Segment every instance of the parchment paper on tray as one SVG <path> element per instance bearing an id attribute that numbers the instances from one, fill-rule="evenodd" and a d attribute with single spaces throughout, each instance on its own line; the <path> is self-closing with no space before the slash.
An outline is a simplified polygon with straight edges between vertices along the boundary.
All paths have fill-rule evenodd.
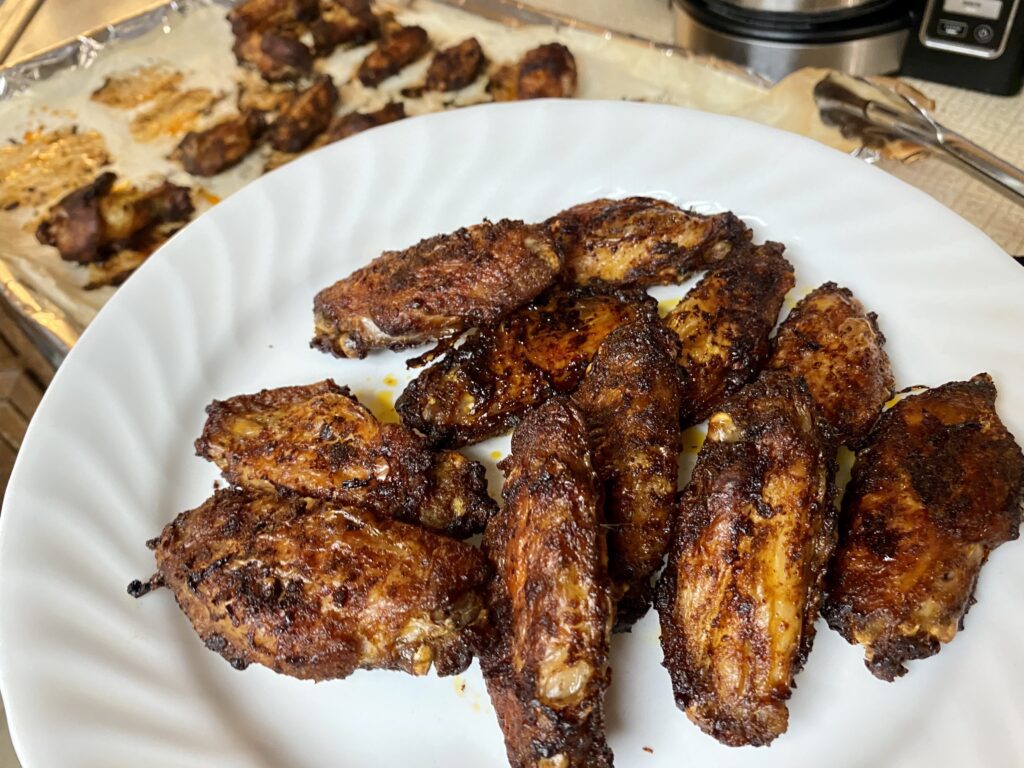
<path id="1" fill-rule="evenodd" d="M 0 113 L 6 146 L 0 148 L 0 221 L 0 279 L 8 299 L 21 314 L 44 331 L 58 353 L 66 352 L 115 288 L 90 289 L 90 269 L 61 260 L 56 249 L 39 244 L 34 234 L 41 216 L 63 195 L 95 178 L 101 171 L 114 171 L 120 183 L 148 188 L 166 181 L 191 187 L 197 213 L 291 156 L 262 147 L 233 168 L 210 178 L 193 178 L 169 157 L 187 130 L 207 128 L 235 112 L 240 81 L 253 88 L 253 73 L 243 76 L 232 52 L 233 35 L 225 16 L 228 4 L 209 0 L 182 0 L 161 11 L 126 23 L 124 39 L 109 30 L 0 73 Z M 820 73 L 800 73 L 769 90 L 765 82 L 730 65 L 577 25 L 503 24 L 433 0 L 413 0 L 407 3 L 377 3 L 378 10 L 391 10 L 400 24 L 423 26 L 437 50 L 474 35 L 492 64 L 510 62 L 541 43 L 562 42 L 577 58 L 579 98 L 629 99 L 676 104 L 718 113 L 739 115 L 808 135 L 848 152 L 857 146 L 819 121 L 809 93 Z M 373 44 L 336 51 L 315 63 L 315 70 L 332 75 L 340 93 L 339 112 L 376 110 L 392 102 L 402 102 L 409 116 L 491 100 L 484 76 L 455 94 L 414 93 L 425 78 L 431 56 L 427 56 L 371 89 L 352 75 Z M 509 5 L 508 21 L 537 18 Z M 128 268 L 145 258 L 145 253 L 134 253 Z"/>

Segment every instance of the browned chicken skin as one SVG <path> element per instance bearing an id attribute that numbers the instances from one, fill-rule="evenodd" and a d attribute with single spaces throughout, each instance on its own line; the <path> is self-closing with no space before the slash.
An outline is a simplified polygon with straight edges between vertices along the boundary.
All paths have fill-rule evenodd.
<path id="1" fill-rule="evenodd" d="M 604 518 L 609 527 L 609 571 L 618 600 L 616 628 L 624 631 L 647 612 L 652 600 L 652 577 L 660 568 L 667 550 L 676 510 L 677 460 L 680 440 L 678 419 L 682 393 L 677 364 L 677 339 L 654 317 L 645 316 L 611 332 L 600 346 L 580 386 L 572 398 L 587 423 L 594 466 L 604 492 Z"/>
<path id="2" fill-rule="evenodd" d="M 281 112 L 270 128 L 270 143 L 275 150 L 286 152 L 297 152 L 303 149 L 328 127 L 339 101 L 339 94 L 331 78 L 325 75 L 317 78 L 308 88 L 297 95 Z"/>
<path id="3" fill-rule="evenodd" d="M 207 177 L 218 174 L 236 165 L 255 147 L 266 126 L 263 114 L 255 112 L 250 112 L 226 119 L 203 131 L 192 131 L 186 134 L 172 155 L 183 167 L 190 174 Z"/>
<path id="4" fill-rule="evenodd" d="M 788 728 L 787 698 L 811 647 L 827 563 L 835 544 L 831 454 L 818 428 L 814 406 L 801 380 L 771 371 L 744 389 L 710 418 L 707 437 L 682 500 L 667 567 L 658 585 L 657 607 L 661 618 L 664 664 L 671 676 L 676 702 L 701 729 L 727 745 L 767 745 Z"/>
<path id="5" fill-rule="evenodd" d="M 364 86 L 374 87 L 425 55 L 430 50 L 430 42 L 426 30 L 418 26 L 408 26 L 386 30 L 377 47 L 371 51 L 360 65 L 357 72 L 358 78 Z"/>
<path id="6" fill-rule="evenodd" d="M 382 424 L 344 388 L 329 380 L 305 386 L 285 387 L 213 402 L 207 409 L 208 418 L 201 437 L 196 442 L 197 454 L 216 463 L 230 483 L 265 490 L 275 489 L 345 505 L 366 508 L 378 514 L 420 524 L 451 535 L 465 536 L 480 532 L 497 507 L 488 495 L 484 467 L 454 452 L 431 453 L 422 439 L 400 424 Z"/>
<path id="7" fill-rule="evenodd" d="M 37 241 L 58 249 L 62 259 L 87 264 L 104 261 L 123 249 L 152 250 L 156 243 L 166 238 L 156 231 L 163 225 L 183 223 L 189 219 L 194 211 L 189 189 L 166 182 L 150 190 L 141 191 L 133 187 L 121 189 L 115 187 L 116 174 L 106 171 L 90 183 L 68 194 L 54 205 L 36 231 Z"/>
<path id="8" fill-rule="evenodd" d="M 495 573 L 491 589 L 491 608 L 497 638 L 481 659 L 481 667 L 505 737 L 509 763 L 515 768 L 595 768 L 612 765 L 612 755 L 605 738 L 603 698 L 610 681 L 608 657 L 613 608 L 607 579 L 604 532 L 600 520 L 600 498 L 589 456 L 585 426 L 578 412 L 566 400 L 552 399 L 526 417 L 512 437 L 512 455 L 501 464 L 506 474 L 503 509 L 488 525 L 483 543 Z"/>
<path id="9" fill-rule="evenodd" d="M 990 552 L 1004 542 L 1018 538 L 1024 492 L 1024 455 L 995 412 L 996 389 L 990 377 L 983 373 L 966 382 L 953 382 L 902 400 L 882 416 L 866 447 L 860 450 L 844 497 L 840 545 L 829 574 L 829 596 L 824 612 L 829 624 L 850 642 L 865 646 L 866 666 L 876 677 L 890 681 L 906 673 L 904 662 L 933 655 L 954 638 L 971 604 L 979 573 Z"/>
<path id="10" fill-rule="evenodd" d="M 621 200 L 600 199 L 578 205 L 561 212 L 546 222 L 565 259 L 565 281 L 583 285 L 598 282 L 616 285 L 648 286 L 680 282 L 695 270 L 702 269 L 722 260 L 735 249 L 749 242 L 752 232 L 732 213 L 703 215 L 685 211 L 666 201 L 643 197 L 631 197 Z"/>
<path id="11" fill-rule="evenodd" d="M 487 89 L 496 101 L 506 101 L 542 98 L 567 98 L 575 95 L 577 84 L 577 69 L 575 60 L 570 50 L 559 42 L 542 45 L 529 51 L 516 63 L 501 67 L 492 77 Z"/>
<path id="12" fill-rule="evenodd" d="M 372 10 L 369 0 L 320 0 L 320 16 L 309 25 L 314 42 L 315 52 L 319 55 L 327 55 L 340 45 L 356 45 L 365 43 L 378 37 L 380 33 L 380 25 Z"/>
<path id="13" fill-rule="evenodd" d="M 487 323 L 531 300 L 553 283 L 561 268 L 561 260 L 544 228 L 504 219 L 496 223 L 486 222 L 445 235 L 434 236 L 402 251 L 387 251 L 366 266 L 318 293 L 314 302 L 315 330 L 312 346 L 343 357 L 364 357 L 370 349 L 384 347 L 398 349 L 457 334 L 471 326 Z"/>
<path id="14" fill-rule="evenodd" d="M 486 619 L 484 592 L 489 569 L 478 549 L 409 524 L 376 517 L 367 511 L 301 498 L 237 489 L 222 489 L 198 508 L 179 515 L 154 542 L 158 574 L 147 583 L 133 582 L 128 591 L 137 597 L 162 584 L 168 586 L 203 642 L 239 670 L 254 662 L 295 678 L 319 680 L 344 678 L 357 669 L 394 669 L 422 676 L 433 666 L 441 676 L 462 672 L 471 661 L 475 638 Z"/>
<path id="15" fill-rule="evenodd" d="M 477 79 L 486 64 L 486 58 L 479 42 L 471 37 L 453 46 L 440 51 L 435 56 L 427 72 L 426 83 L 426 90 L 443 92 L 461 90 Z"/>
<path id="16" fill-rule="evenodd" d="M 590 360 L 606 336 L 618 326 L 641 315 L 656 316 L 656 303 L 644 293 L 626 290 L 603 292 L 592 289 L 557 287 L 535 301 L 472 333 L 459 348 L 449 351 L 443 359 L 428 368 L 409 384 L 395 405 L 404 423 L 426 435 L 431 444 L 453 447 L 476 442 L 501 433 L 515 425 L 524 414 L 557 393 L 569 393 L 577 387 Z"/>
<path id="17" fill-rule="evenodd" d="M 883 347 L 885 340 L 877 325 L 877 315 L 867 312 L 849 290 L 830 282 L 819 287 L 800 302 L 781 325 L 772 345 L 772 355 L 766 367 L 802 377 L 822 416 L 828 437 L 838 444 L 856 445 L 865 438 L 880 414 L 883 406 L 892 396 L 894 381 L 888 358 Z"/>
<path id="18" fill-rule="evenodd" d="M 368 129 L 407 118 L 403 102 L 392 102 L 377 110 L 363 113 L 353 112 L 334 118 L 324 133 L 320 135 L 314 143 L 315 146 L 322 146 L 342 140 Z"/>
<path id="19" fill-rule="evenodd" d="M 296 37 L 288 33 L 251 31 L 237 34 L 233 46 L 233 51 L 239 64 L 250 64 L 266 81 L 275 82 L 296 80 L 312 72 L 313 55 L 309 48 Z"/>
<path id="20" fill-rule="evenodd" d="M 278 28 L 287 28 L 295 24 L 313 20 L 318 14 L 318 0 L 247 0 L 234 6 L 227 14 L 233 33 L 238 34 L 250 31 Z"/>
<path id="21" fill-rule="evenodd" d="M 755 377 L 767 360 L 770 346 L 769 335 L 777 320 L 785 295 L 794 285 L 793 268 L 782 255 L 783 246 L 777 243 L 768 243 L 737 253 L 711 270 L 665 318 L 665 324 L 680 338 L 680 364 L 686 376 L 681 421 L 686 427 L 702 421 L 729 396 Z"/>

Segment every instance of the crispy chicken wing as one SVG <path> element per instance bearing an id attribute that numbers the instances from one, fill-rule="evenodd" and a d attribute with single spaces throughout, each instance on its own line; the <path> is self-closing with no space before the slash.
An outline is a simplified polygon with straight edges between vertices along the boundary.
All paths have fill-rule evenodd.
<path id="1" fill-rule="evenodd" d="M 268 31 L 249 31 L 237 34 L 232 49 L 239 64 L 246 64 L 252 66 L 266 81 L 275 82 L 296 80 L 311 73 L 314 58 L 311 50 L 299 39 L 291 33 Z"/>
<path id="2" fill-rule="evenodd" d="M 703 278 L 665 318 L 666 325 L 677 334 L 681 342 L 680 364 L 686 374 L 681 423 L 688 426 L 702 421 L 729 396 L 755 377 L 767 359 L 770 346 L 769 335 L 777 320 L 785 295 L 794 285 L 793 268 L 782 254 L 784 247 L 777 243 L 767 243 L 736 254 L 717 266 Z"/>
<path id="3" fill-rule="evenodd" d="M 866 667 L 877 677 L 890 681 L 906 673 L 904 662 L 933 655 L 962 628 L 981 569 L 991 551 L 1004 542 L 1018 538 L 1024 492 L 1024 455 L 995 412 L 996 387 L 986 373 L 965 382 L 953 382 L 902 400 L 882 416 L 866 447 L 860 450 L 844 497 L 840 545 L 829 574 L 829 597 L 824 611 L 830 625 L 850 642 L 865 646 Z"/>
<path id="4" fill-rule="evenodd" d="M 274 28 L 287 28 L 298 23 L 310 21 L 316 17 L 319 11 L 318 0 L 247 0 L 234 6 L 226 15 L 233 31 L 236 35 L 251 31 L 264 30 Z"/>
<path id="5" fill-rule="evenodd" d="M 326 131 L 314 141 L 314 146 L 322 146 L 342 140 L 368 129 L 407 118 L 403 102 L 390 102 L 380 109 L 370 112 L 351 112 L 334 118 Z"/>
<path id="6" fill-rule="evenodd" d="M 388 251 L 363 268 L 318 293 L 314 302 L 315 326 L 313 346 L 342 357 L 364 357 L 370 349 L 384 347 L 399 349 L 434 339 L 453 336 L 472 326 L 487 323 L 533 299 L 555 281 L 563 262 L 543 227 L 504 219 L 496 223 L 486 222 L 445 235 L 434 236 L 402 251 Z"/>
<path id="7" fill-rule="evenodd" d="M 163 224 L 177 224 L 187 221 L 194 211 L 189 189 L 166 182 L 150 190 L 141 191 L 132 186 L 121 188 L 115 187 L 116 174 L 106 171 L 90 183 L 68 194 L 54 205 L 36 231 L 37 241 L 58 249 L 62 259 L 85 264 L 106 260 L 122 249 L 151 250 L 155 239 L 163 240 L 158 230 Z"/>
<path id="8" fill-rule="evenodd" d="M 248 112 L 226 119 L 203 131 L 192 131 L 186 134 L 174 152 L 173 157 L 180 162 L 183 168 L 190 174 L 207 177 L 218 174 L 236 165 L 255 147 L 266 126 L 263 114 L 258 112 Z"/>
<path id="9" fill-rule="evenodd" d="M 575 60 L 570 50 L 560 43 L 549 43 L 527 51 L 519 62 L 498 68 L 488 84 L 488 91 L 496 101 L 506 101 L 542 98 L 566 98 L 574 96 L 577 88 L 577 69 Z"/>
<path id="10" fill-rule="evenodd" d="M 814 406 L 802 381 L 771 371 L 741 391 L 710 418 L 707 438 L 683 497 L 668 564 L 658 585 L 657 605 L 661 620 L 664 663 L 670 674 L 677 703 L 701 729 L 727 745 L 766 745 L 788 728 L 787 698 L 811 646 L 827 562 L 835 546 L 831 455 L 817 424 Z"/>
<path id="11" fill-rule="evenodd" d="M 466 87 L 476 80 L 486 64 L 486 58 L 479 42 L 471 37 L 453 46 L 440 51 L 435 56 L 428 70 L 426 80 L 426 89 L 432 91 L 455 91 Z"/>
<path id="12" fill-rule="evenodd" d="M 546 222 L 565 261 L 565 277 L 567 281 L 583 285 L 598 282 L 617 285 L 647 286 L 680 282 L 693 272 L 720 261 L 735 249 L 749 242 L 752 232 L 732 213 L 703 215 L 685 211 L 666 201 L 643 197 L 631 197 L 621 200 L 600 199 L 578 205 L 561 212 Z"/>
<path id="13" fill-rule="evenodd" d="M 380 24 L 373 12 L 369 0 L 320 0 L 320 16 L 309 25 L 314 42 L 314 49 L 319 56 L 329 55 L 338 45 L 359 45 L 374 39 L 380 35 Z"/>
<path id="14" fill-rule="evenodd" d="M 625 290 L 600 292 L 593 289 L 557 287 L 531 303 L 472 333 L 459 348 L 449 351 L 442 360 L 429 367 L 407 386 L 395 405 L 404 423 L 422 432 L 433 445 L 460 446 L 500 434 L 515 425 L 524 414 L 553 395 L 573 391 L 579 383 L 588 363 L 605 337 L 618 326 L 641 315 L 656 317 L 655 301 L 642 292 Z"/>
<path id="15" fill-rule="evenodd" d="M 154 542 L 158 572 L 148 583 L 133 582 L 128 591 L 137 597 L 162 584 L 168 586 L 205 645 L 241 670 L 253 662 L 293 677 L 318 680 L 344 678 L 357 669 L 395 669 L 423 676 L 433 665 L 439 675 L 461 673 L 471 661 L 476 635 L 486 620 L 484 593 L 489 569 L 478 549 L 409 524 L 377 517 L 366 511 L 309 499 L 237 489 L 222 489 L 198 508 L 179 515 Z"/>
<path id="16" fill-rule="evenodd" d="M 430 42 L 426 30 L 418 26 L 407 26 L 387 30 L 376 48 L 368 54 L 358 68 L 358 78 L 364 86 L 375 87 L 407 66 L 424 56 L 430 48 Z"/>
<path id="17" fill-rule="evenodd" d="M 682 394 L 677 363 L 677 338 L 654 317 L 644 317 L 613 330 L 602 343 L 572 399 L 587 423 L 594 466 L 604 492 L 604 518 L 609 527 L 609 571 L 618 600 L 616 629 L 626 630 L 649 609 L 652 597 L 652 577 L 660 568 L 667 550 L 676 508 L 677 462 L 680 438 L 678 418 Z"/>
<path id="18" fill-rule="evenodd" d="M 577 410 L 563 399 L 552 399 L 525 418 L 512 437 L 512 455 L 501 464 L 506 474 L 503 509 L 488 525 L 483 543 L 495 573 L 491 589 L 491 605 L 497 638 L 480 660 L 486 683 L 504 733 L 509 761 L 514 768 L 593 768 L 612 765 L 612 755 L 605 738 L 603 697 L 610 680 L 608 657 L 613 608 L 607 579 L 604 532 L 600 522 L 600 499 L 589 455 L 585 426 Z"/>
<path id="19" fill-rule="evenodd" d="M 345 389 L 328 380 L 307 386 L 285 387 L 213 402 L 207 409 L 208 419 L 196 446 L 197 454 L 217 464 L 231 483 L 262 489 L 277 489 L 349 506 L 359 506 L 393 518 L 413 522 L 452 535 L 464 536 L 479 533 L 497 507 L 488 494 L 484 467 L 454 452 L 431 453 L 421 438 L 399 424 L 382 424 Z"/>
<path id="20" fill-rule="evenodd" d="M 308 88 L 297 95 L 281 112 L 270 128 L 270 143 L 275 150 L 286 152 L 297 152 L 303 149 L 328 127 L 339 101 L 338 92 L 331 78 L 325 75 L 317 78 Z"/>
<path id="21" fill-rule="evenodd" d="M 772 354 L 767 367 L 802 377 L 821 414 L 828 436 L 838 444 L 856 445 L 865 438 L 892 394 L 894 382 L 888 358 L 883 347 L 885 340 L 877 325 L 877 315 L 866 312 L 850 290 L 829 282 L 819 287 L 800 302 L 781 325 L 772 345 Z"/>

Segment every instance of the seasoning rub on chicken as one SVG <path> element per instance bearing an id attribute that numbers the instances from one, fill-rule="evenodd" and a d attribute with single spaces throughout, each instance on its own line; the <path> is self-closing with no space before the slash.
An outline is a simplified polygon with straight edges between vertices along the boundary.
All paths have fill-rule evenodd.
<path id="1" fill-rule="evenodd" d="M 213 402 L 207 409 L 208 417 L 201 437 L 196 441 L 197 454 L 219 465 L 229 483 L 266 490 L 276 490 L 368 509 L 380 515 L 411 522 L 451 535 L 466 536 L 479 533 L 497 507 L 488 494 L 484 467 L 453 451 L 429 452 L 424 440 L 400 424 L 382 424 L 346 389 L 329 380 L 305 386 L 285 387 Z"/>
<path id="2" fill-rule="evenodd" d="M 239 670 L 255 662 L 292 677 L 317 680 L 344 678 L 357 669 L 393 669 L 423 676 L 432 667 L 441 675 L 457 674 L 470 665 L 477 636 L 487 621 L 484 594 L 488 571 L 484 557 L 476 548 L 416 526 L 380 517 L 354 507 L 252 490 L 221 489 L 198 508 L 180 514 L 153 542 L 158 572 L 148 581 L 129 584 L 129 592 L 138 597 L 159 586 L 167 586 L 207 647 L 220 654 Z"/>
<path id="3" fill-rule="evenodd" d="M 1024 455 L 995 412 L 996 388 L 987 373 L 966 381 L 954 382 L 905 398 L 884 414 L 859 454 L 844 496 L 840 543 L 829 573 L 829 596 L 824 613 L 831 627 L 852 643 L 864 645 L 866 666 L 876 677 L 890 681 L 906 673 L 905 662 L 934 655 L 955 637 L 972 602 L 981 569 L 993 549 L 1019 536 L 1024 489 Z"/>

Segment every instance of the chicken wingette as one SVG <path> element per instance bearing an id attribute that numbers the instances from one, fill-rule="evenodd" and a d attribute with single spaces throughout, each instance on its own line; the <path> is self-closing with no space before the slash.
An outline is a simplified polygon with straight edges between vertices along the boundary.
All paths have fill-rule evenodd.
<path id="1" fill-rule="evenodd" d="M 409 524 L 377 517 L 367 511 L 304 498 L 238 489 L 220 489 L 201 506 L 176 517 L 150 545 L 155 551 L 158 572 L 146 582 L 132 582 L 128 592 L 138 597 L 159 586 L 167 586 L 205 644 L 240 670 L 253 662 L 296 678 L 320 680 L 344 678 L 358 668 L 400 670 L 422 676 L 433 666 L 439 675 L 461 673 L 470 663 L 478 634 L 486 623 L 485 590 L 489 570 L 482 554 L 474 547 Z"/>
<path id="2" fill-rule="evenodd" d="M 749 242 L 752 232 L 732 213 L 704 215 L 686 211 L 666 201 L 648 197 L 631 197 L 620 200 L 600 199 L 578 205 L 561 212 L 546 222 L 564 258 L 565 281 L 582 285 L 597 283 L 646 287 L 654 285 L 679 283 L 693 272 L 721 261 L 732 252 Z"/>
<path id="3" fill-rule="evenodd" d="M 371 0 L 320 0 L 320 16 L 310 23 L 310 32 L 313 39 L 315 52 L 321 56 L 329 55 L 338 45 L 356 45 L 366 43 L 380 35 L 380 24 L 372 9 Z"/>
<path id="4" fill-rule="evenodd" d="M 526 417 L 512 437 L 512 453 L 501 465 L 506 474 L 503 510 L 488 524 L 483 543 L 494 571 L 490 601 L 496 637 L 481 657 L 481 668 L 505 738 L 509 762 L 515 768 L 598 768 L 612 765 L 612 754 L 605 737 L 603 699 L 610 680 L 608 657 L 613 608 L 606 570 L 605 534 L 601 522 L 600 497 L 590 459 L 585 424 L 574 406 L 557 397 Z"/>
<path id="5" fill-rule="evenodd" d="M 400 424 L 381 424 L 346 388 L 328 380 L 305 386 L 285 387 L 213 402 L 201 437 L 196 442 L 197 454 L 217 464 L 230 483 L 249 487 L 278 490 L 363 508 L 388 517 L 413 522 L 450 535 L 465 536 L 480 532 L 497 507 L 488 493 L 484 467 L 453 451 L 431 453 L 424 440 Z"/>
<path id="6" fill-rule="evenodd" d="M 191 131 L 186 134 L 172 154 L 172 158 L 180 162 L 185 171 L 193 175 L 208 177 L 218 174 L 238 164 L 255 148 L 267 125 L 262 112 L 250 111 L 227 118 L 202 131 Z"/>
<path id="7" fill-rule="evenodd" d="M 387 251 L 363 268 L 318 293 L 314 302 L 315 328 L 313 346 L 342 357 L 363 357 L 373 348 L 388 347 L 394 349 L 408 347 L 434 339 L 451 337 L 474 325 L 486 324 L 531 300 L 553 283 L 563 264 L 545 228 L 505 219 L 496 223 L 486 222 L 448 234 L 431 237 L 403 251 Z"/>
<path id="8" fill-rule="evenodd" d="M 284 152 L 298 152 L 307 146 L 320 134 L 326 130 L 332 119 L 339 100 L 339 94 L 330 76 L 319 76 L 307 89 L 300 92 L 285 106 L 269 129 L 269 141 L 274 149 Z"/>
<path id="9" fill-rule="evenodd" d="M 652 578 L 662 565 L 676 512 L 677 461 L 681 434 L 678 422 L 682 392 L 677 363 L 677 339 L 655 318 L 645 317 L 613 330 L 601 344 L 578 390 L 571 397 L 587 424 L 594 465 L 604 494 L 604 518 L 608 527 L 609 571 L 617 599 L 616 628 L 624 631 L 647 612 L 652 598 Z"/>
<path id="10" fill-rule="evenodd" d="M 812 645 L 827 563 L 836 543 L 832 482 L 832 453 L 819 430 L 814 405 L 800 379 L 769 371 L 732 398 L 710 417 L 707 436 L 681 503 L 667 566 L 658 584 L 657 605 L 661 622 L 664 665 L 670 673 L 676 702 L 701 729 L 727 745 L 767 745 L 788 728 L 787 698 Z"/>
<path id="11" fill-rule="evenodd" d="M 527 51 L 518 62 L 500 67 L 491 77 L 487 89 L 495 101 L 525 100 L 540 98 L 569 98 L 575 95 L 578 82 L 576 61 L 570 50 L 560 43 L 548 43 Z"/>
<path id="12" fill-rule="evenodd" d="M 830 282 L 819 287 L 801 300 L 780 326 L 772 345 L 772 353 L 766 367 L 802 377 L 819 410 L 828 436 L 837 444 L 856 446 L 864 439 L 881 413 L 883 405 L 892 397 L 894 380 L 884 347 L 885 339 L 878 327 L 876 314 L 866 312 L 850 290 Z"/>
<path id="13" fill-rule="evenodd" d="M 981 568 L 994 548 L 1018 537 L 1024 496 L 1024 455 L 995 412 L 996 387 L 986 373 L 965 382 L 953 382 L 904 399 L 883 415 L 865 447 L 860 450 L 844 496 L 839 547 L 829 572 L 829 595 L 824 612 L 829 624 L 851 643 L 864 645 L 866 666 L 877 677 L 890 681 L 906 673 L 905 661 L 932 656 L 955 637 L 971 604 Z"/>
<path id="14" fill-rule="evenodd" d="M 477 78 L 487 63 L 482 47 L 476 39 L 471 37 L 455 45 L 437 52 L 427 72 L 425 87 L 427 91 L 447 92 L 459 90 L 468 86 Z"/>
<path id="15" fill-rule="evenodd" d="M 684 372 L 684 391 L 681 421 L 684 426 L 690 426 L 703 420 L 729 396 L 757 376 L 767 359 L 770 349 L 769 335 L 775 325 L 786 294 L 794 285 L 793 267 L 782 255 L 784 246 L 770 242 L 738 252 L 712 269 L 665 318 L 664 322 L 680 339 L 680 365 Z"/>
<path id="16" fill-rule="evenodd" d="M 473 443 L 504 432 L 516 424 L 525 413 L 556 394 L 572 392 L 580 382 L 588 363 L 606 336 L 617 327 L 642 315 L 656 318 L 656 303 L 643 292 L 623 290 L 605 292 L 592 289 L 556 287 L 531 303 L 472 333 L 459 348 L 449 351 L 443 359 L 428 368 L 409 384 L 395 405 L 404 423 L 422 432 L 432 444 L 452 447 Z"/>
<path id="17" fill-rule="evenodd" d="M 430 41 L 426 30 L 418 26 L 394 26 L 385 29 L 383 35 L 376 48 L 368 54 L 359 67 L 357 73 L 358 78 L 364 86 L 375 87 L 424 55 L 430 50 Z"/>

